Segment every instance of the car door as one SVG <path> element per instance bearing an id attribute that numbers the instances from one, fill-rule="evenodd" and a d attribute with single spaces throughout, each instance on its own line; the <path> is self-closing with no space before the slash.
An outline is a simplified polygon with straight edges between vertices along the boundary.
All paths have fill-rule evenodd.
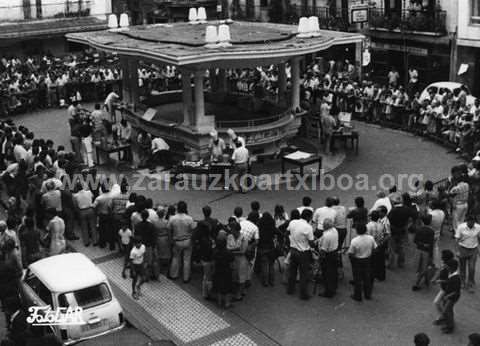
<path id="1" fill-rule="evenodd" d="M 31 271 L 27 270 L 21 286 L 21 294 L 23 307 L 28 311 L 28 308 L 32 306 L 43 306 L 50 305 L 52 308 L 52 296 L 50 292 L 42 282 Z"/>
<path id="2" fill-rule="evenodd" d="M 31 272 L 28 269 L 27 271 L 21 285 L 21 291 L 22 305 L 28 316 L 31 312 L 27 309 L 32 306 L 49 306 L 53 309 L 54 307 L 52 301 L 52 294 L 44 284 Z M 36 326 L 35 334 L 38 336 L 48 335 L 52 334 L 57 336 L 57 331 L 55 326 Z"/>

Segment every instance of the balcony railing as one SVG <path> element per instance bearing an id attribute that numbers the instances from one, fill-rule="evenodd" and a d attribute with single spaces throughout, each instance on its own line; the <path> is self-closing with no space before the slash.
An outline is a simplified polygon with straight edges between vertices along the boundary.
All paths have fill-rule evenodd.
<path id="1" fill-rule="evenodd" d="M 441 34 L 442 35 L 446 34 L 446 11 L 438 10 L 431 11 L 421 10 L 409 10 L 395 11 L 397 10 L 386 11 L 380 8 L 370 8 L 369 24 L 370 28 L 373 29 L 399 30 L 403 32 L 417 32 Z"/>
<path id="2" fill-rule="evenodd" d="M 41 1 L 41 6 L 37 6 L 35 1 L 31 1 L 27 4 L 14 6 L 0 6 L 0 22 L 15 21 L 25 21 L 45 19 L 56 18 L 86 17 L 90 15 L 91 0 L 51 0 L 49 1 Z"/>
<path id="3" fill-rule="evenodd" d="M 316 16 L 319 18 L 319 22 L 321 29 L 347 31 L 349 27 L 348 18 L 348 9 L 341 9 L 333 11 L 328 7 L 324 6 L 307 7 L 294 4 L 288 6 L 288 8 L 282 10 L 277 7 L 248 6 L 248 5 L 243 6 L 234 2 L 232 9 L 232 18 L 239 20 L 258 20 L 260 16 L 263 21 L 267 19 L 271 22 L 290 24 L 298 24 L 299 18 L 303 16 Z M 262 17 L 261 13 L 268 12 L 268 17 L 266 18 Z M 256 16 L 252 15 L 256 12 Z"/>

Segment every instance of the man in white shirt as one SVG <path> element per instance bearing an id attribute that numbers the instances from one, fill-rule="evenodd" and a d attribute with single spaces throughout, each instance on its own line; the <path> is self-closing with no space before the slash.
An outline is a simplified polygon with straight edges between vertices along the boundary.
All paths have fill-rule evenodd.
<path id="1" fill-rule="evenodd" d="M 151 150 L 152 150 L 150 162 L 150 169 L 154 169 L 158 162 L 163 168 L 164 171 L 170 168 L 172 164 L 172 158 L 169 145 L 166 142 L 166 141 L 159 137 L 154 137 L 151 142 Z"/>
<path id="2" fill-rule="evenodd" d="M 243 209 L 240 207 L 236 207 L 234 210 L 234 216 L 237 221 L 240 225 L 241 229 L 241 234 L 244 236 L 248 243 L 257 243 L 259 239 L 259 229 L 257 225 L 243 217 Z"/>
<path id="3" fill-rule="evenodd" d="M 209 146 L 210 154 L 210 159 L 213 161 L 222 161 L 223 159 L 223 154 L 225 150 L 226 146 L 224 141 L 223 139 L 218 137 L 218 135 L 217 131 L 213 130 L 210 134 L 211 138 Z"/>
<path id="4" fill-rule="evenodd" d="M 324 222 L 326 219 L 335 220 L 336 213 L 334 209 L 332 207 L 334 203 L 333 204 L 333 199 L 331 197 L 327 197 L 325 204 L 325 206 L 316 209 L 313 215 L 313 222 L 316 226 L 317 236 L 320 238 L 323 232 L 323 226 Z"/>
<path id="5" fill-rule="evenodd" d="M 229 146 L 234 149 L 238 146 L 237 145 L 236 143 L 238 142 L 242 144 L 242 146 L 245 146 L 246 144 L 245 140 L 243 137 L 237 136 L 237 135 L 233 129 L 229 129 L 228 128 L 227 133 L 230 139 Z"/>
<path id="6" fill-rule="evenodd" d="M 313 216 L 311 210 L 305 209 L 301 215 L 301 219 L 297 220 L 292 220 L 288 225 L 287 229 L 290 233 L 289 237 L 290 241 L 290 260 L 288 278 L 288 283 L 287 294 L 291 295 L 294 294 L 297 275 L 297 271 L 299 271 L 300 279 L 300 298 L 304 300 L 309 300 L 308 287 L 308 274 L 311 258 L 311 248 L 314 244 L 314 240 L 313 229 L 310 223 Z"/>
<path id="7" fill-rule="evenodd" d="M 354 293 L 351 297 L 353 300 L 362 301 L 362 291 L 365 299 L 370 300 L 373 286 L 371 262 L 371 256 L 377 245 L 374 239 L 371 235 L 366 234 L 366 225 L 360 224 L 356 226 L 357 236 L 352 239 L 348 252 L 352 265 L 354 285 Z"/>
<path id="8" fill-rule="evenodd" d="M 337 231 L 333 226 L 333 219 L 329 218 L 325 218 L 322 225 L 323 233 L 321 237 L 318 241 L 318 248 L 320 253 L 322 274 L 324 279 L 325 291 L 319 294 L 319 296 L 330 298 L 334 297 L 336 293 L 338 280 L 338 255 L 337 257 L 339 242 L 339 236 Z"/>
<path id="9" fill-rule="evenodd" d="M 388 213 L 392 208 L 392 207 L 390 199 L 385 193 L 384 191 L 379 191 L 377 194 L 377 199 L 370 210 L 370 213 L 375 210 L 379 210 L 377 209 L 382 205 L 386 207 Z"/>
<path id="10" fill-rule="evenodd" d="M 445 213 L 442 209 L 441 203 L 435 200 L 431 204 L 431 209 L 428 209 L 428 213 L 433 217 L 431 221 L 430 226 L 434 231 L 434 239 L 433 260 L 435 265 L 438 269 L 441 265 L 440 260 L 440 253 L 438 244 L 442 229 L 442 226 L 445 219 Z"/>
<path id="11" fill-rule="evenodd" d="M 24 148 L 23 143 L 23 138 L 21 137 L 15 137 L 13 141 L 15 145 L 13 151 L 16 163 L 17 162 L 19 162 L 23 160 L 25 161 L 27 160 L 28 154 L 27 150 Z"/>
<path id="12" fill-rule="evenodd" d="M 395 67 L 391 67 L 393 68 L 389 71 L 387 78 L 388 76 L 388 81 L 390 86 L 396 87 L 398 83 L 400 76 L 398 72 Z"/>
<path id="13" fill-rule="evenodd" d="M 79 191 L 73 194 L 73 200 L 79 219 L 80 226 L 81 230 L 81 234 L 84 246 L 88 247 L 91 243 L 96 245 L 98 242 L 98 235 L 96 226 L 97 222 L 95 212 L 93 208 L 93 193 L 85 186 L 80 185 L 76 188 Z"/>
<path id="14" fill-rule="evenodd" d="M 250 285 L 251 278 L 252 276 L 256 258 L 256 249 L 259 239 L 259 229 L 257 225 L 247 219 L 242 217 L 243 211 L 240 207 L 240 215 L 239 213 L 239 207 L 237 207 L 234 212 L 235 216 L 239 215 L 237 219 L 240 225 L 240 231 L 241 233 L 247 241 L 250 247 L 255 247 L 255 254 L 253 258 L 247 259 L 249 263 L 248 273 L 247 271 L 246 288 Z"/>
<path id="15" fill-rule="evenodd" d="M 232 158 L 235 170 L 235 178 L 236 186 L 242 193 L 246 193 L 248 189 L 248 186 L 245 186 L 246 180 L 244 177 L 248 171 L 249 153 L 248 149 L 244 147 L 243 143 L 237 139 L 235 151 L 233 151 Z"/>
<path id="16" fill-rule="evenodd" d="M 302 198 L 302 206 L 298 207 L 297 209 L 300 215 L 301 215 L 304 210 L 306 209 L 311 211 L 313 216 L 314 209 L 311 207 L 312 199 L 308 196 L 306 196 Z"/>
<path id="17" fill-rule="evenodd" d="M 78 114 L 79 110 L 79 105 L 77 101 L 73 101 L 67 109 L 67 116 L 68 114 L 69 118 L 73 118 Z"/>
<path id="18" fill-rule="evenodd" d="M 119 101 L 120 97 L 118 94 L 113 91 L 111 91 L 107 96 L 104 103 L 104 106 L 107 110 L 110 113 L 112 122 L 116 122 L 115 112 L 114 103 Z"/>
<path id="19" fill-rule="evenodd" d="M 455 231 L 455 237 L 457 244 L 457 249 L 460 265 L 460 275 L 462 280 L 462 284 L 468 289 L 473 289 L 475 285 L 475 269 L 479 246 L 480 236 L 480 225 L 475 222 L 475 217 L 469 214 L 466 218 L 466 222 L 459 225 Z"/>

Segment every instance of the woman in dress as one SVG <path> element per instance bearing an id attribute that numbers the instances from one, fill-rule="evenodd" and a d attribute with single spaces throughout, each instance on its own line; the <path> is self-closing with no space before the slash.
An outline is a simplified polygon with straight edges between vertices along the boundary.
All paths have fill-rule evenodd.
<path id="1" fill-rule="evenodd" d="M 66 241 L 64 236 L 65 230 L 65 224 L 63 219 L 58 216 L 55 209 L 51 209 L 46 212 L 52 216 L 46 228 L 49 234 L 50 238 L 49 254 L 50 256 L 59 254 L 63 253 L 66 249 Z"/>
<path id="2" fill-rule="evenodd" d="M 167 272 L 169 265 L 171 257 L 171 249 L 172 245 L 171 236 L 168 226 L 168 222 L 166 218 L 165 218 L 167 210 L 165 207 L 159 206 L 157 209 L 157 214 L 158 218 L 154 220 L 153 225 L 154 223 L 156 234 L 156 245 L 155 250 L 157 255 L 154 257 L 158 259 L 158 271 L 161 273 Z M 158 276 L 158 273 L 155 274 Z"/>
<path id="3" fill-rule="evenodd" d="M 213 256 L 213 262 L 214 266 L 212 279 L 213 283 L 213 290 L 217 295 L 217 301 L 218 305 L 227 308 L 231 307 L 230 298 L 233 289 L 232 274 L 232 263 L 234 260 L 234 256 L 226 247 L 226 239 L 221 236 L 216 239 L 216 247 Z"/>
<path id="4" fill-rule="evenodd" d="M 281 205 L 276 205 L 274 209 L 274 213 L 275 227 L 278 229 L 283 225 L 289 220 L 289 217 L 287 212 L 285 212 L 284 207 Z"/>
<path id="5" fill-rule="evenodd" d="M 227 235 L 227 249 L 231 251 L 234 256 L 233 269 L 233 281 L 235 285 L 235 294 L 234 301 L 238 301 L 242 300 L 244 295 L 245 283 L 247 279 L 248 273 L 248 262 L 245 253 L 247 249 L 248 245 L 247 239 L 240 233 L 240 225 L 236 222 L 232 222 L 229 226 L 231 230 L 231 234 Z"/>
<path id="6" fill-rule="evenodd" d="M 274 287 L 274 275 L 275 277 L 274 263 L 277 255 L 275 249 L 275 241 L 279 233 L 275 225 L 275 221 L 269 212 L 265 212 L 260 219 L 258 224 L 259 228 L 258 259 L 260 260 L 262 284 L 266 287 L 269 285 Z"/>

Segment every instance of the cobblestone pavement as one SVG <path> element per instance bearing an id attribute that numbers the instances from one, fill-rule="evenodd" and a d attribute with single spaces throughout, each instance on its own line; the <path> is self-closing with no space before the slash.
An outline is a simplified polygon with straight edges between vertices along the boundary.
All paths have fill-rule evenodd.
<path id="1" fill-rule="evenodd" d="M 467 334 L 480 331 L 480 300 L 477 294 L 464 293 L 456 308 L 457 329 L 453 335 L 443 335 L 431 322 L 436 317 L 432 303 L 437 287 L 415 293 L 410 290 L 414 279 L 413 248 L 407 250 L 407 269 L 388 271 L 387 282 L 376 284 L 372 302 L 356 303 L 349 299 L 351 289 L 347 282 L 352 276 L 347 262 L 345 269 L 346 276 L 340 287 L 338 296 L 331 300 L 314 297 L 308 303 L 287 295 L 281 281 L 281 274 L 277 272 L 277 285 L 272 288 L 263 288 L 256 279 L 243 302 L 237 303 L 233 309 L 226 311 L 219 309 L 213 303 L 202 300 L 200 292 L 200 270 L 194 270 L 192 282 L 188 284 L 173 282 L 161 276 L 160 282 L 148 282 L 143 289 L 144 295 L 138 302 L 130 298 L 130 281 L 120 278 L 120 260 L 113 254 L 90 248 L 86 251 L 80 245 L 79 250 L 88 253 L 108 275 L 129 319 L 139 330 L 156 339 L 171 339 L 179 345 L 400 345 L 411 345 L 414 333 L 425 332 L 430 336 L 433 345 L 467 345 Z M 448 176 L 449 168 L 459 160 L 442 147 L 409 134 L 358 123 L 357 127 L 360 133 L 360 152 L 358 156 L 349 153 L 342 165 L 330 172 L 333 176 L 366 174 L 369 179 L 369 189 L 321 189 L 317 191 L 287 191 L 283 188 L 278 191 L 255 191 L 245 195 L 222 191 L 146 191 L 142 193 L 164 203 L 173 203 L 181 199 L 188 203 L 190 213 L 196 218 L 200 217 L 202 205 L 209 204 L 215 212 L 214 216 L 224 220 L 231 214 L 234 207 L 239 205 L 248 210 L 250 201 L 261 200 L 262 210 L 273 210 L 275 204 L 282 203 L 288 211 L 297 206 L 304 195 L 311 195 L 315 206 L 321 205 L 328 195 L 337 195 L 347 207 L 353 204 L 353 197 L 363 195 L 368 206 L 373 203 L 380 178 L 385 174 L 419 173 L 434 181 Z M 55 110 L 21 117 L 22 123 L 59 143 L 69 143 L 65 110 Z M 451 237 L 447 233 L 442 240 L 442 247 L 452 247 Z M 118 337 L 116 345 L 134 345 Z M 92 341 L 92 345 L 106 345 L 101 341 Z M 124 171 L 131 177 L 133 172 Z"/>

